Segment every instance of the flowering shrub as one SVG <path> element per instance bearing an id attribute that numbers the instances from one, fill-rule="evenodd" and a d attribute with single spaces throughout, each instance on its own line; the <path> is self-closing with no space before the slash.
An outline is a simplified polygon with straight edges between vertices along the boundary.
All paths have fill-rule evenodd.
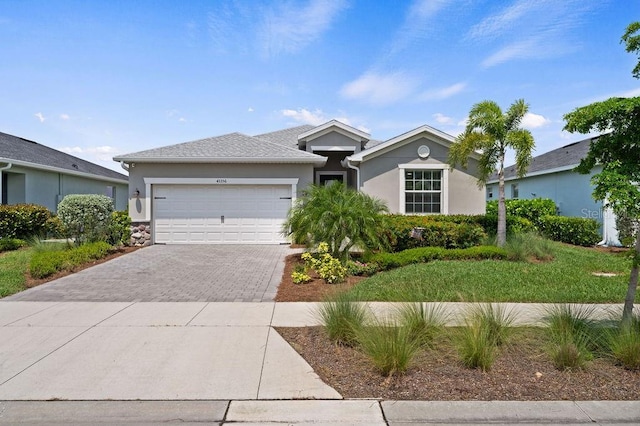
<path id="1" fill-rule="evenodd" d="M 111 198 L 102 195 L 88 194 L 74 194 L 65 196 L 58 206 L 58 215 L 65 227 L 69 236 L 75 239 L 76 244 L 81 244 L 87 242 L 103 241 L 107 239 L 113 210 L 113 202 Z"/>
<path id="2" fill-rule="evenodd" d="M 346 268 L 342 265 L 340 261 L 329 254 L 329 245 L 325 243 L 319 243 L 315 256 L 311 253 L 307 252 L 303 253 L 301 257 L 305 264 L 305 268 L 315 270 L 322 279 L 331 284 L 344 281 L 347 274 Z M 302 278 L 302 275 L 307 276 L 306 273 L 294 272 L 292 278 L 295 284 L 295 277 Z"/>
<path id="3" fill-rule="evenodd" d="M 312 278 L 304 272 L 300 272 L 294 271 L 292 274 L 292 280 L 294 284 L 303 284 L 309 282 Z"/>

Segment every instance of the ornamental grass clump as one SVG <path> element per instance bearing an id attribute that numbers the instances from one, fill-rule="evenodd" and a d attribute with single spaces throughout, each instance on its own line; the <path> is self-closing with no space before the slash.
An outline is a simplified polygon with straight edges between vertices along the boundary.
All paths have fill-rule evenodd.
<path id="1" fill-rule="evenodd" d="M 442 304 L 406 303 L 399 308 L 397 313 L 401 323 L 408 331 L 411 338 L 418 342 L 420 346 L 431 346 L 434 340 L 443 330 L 447 322 L 448 316 Z"/>
<path id="2" fill-rule="evenodd" d="M 410 366 L 414 357 L 419 350 L 421 345 L 411 329 L 405 325 L 399 324 L 394 321 L 388 321 L 386 322 L 376 322 L 369 326 L 361 328 L 356 332 L 357 340 L 361 349 L 369 358 L 382 375 L 390 377 L 396 374 L 404 374 Z"/>
<path id="3" fill-rule="evenodd" d="M 509 236 L 504 247 L 506 249 L 508 259 L 514 261 L 539 261 L 544 262 L 553 260 L 555 257 L 555 248 L 552 241 L 540 236 L 536 233 L 529 232 L 527 233 L 516 233 Z"/>
<path id="4" fill-rule="evenodd" d="M 457 343 L 459 355 L 463 364 L 469 368 L 478 368 L 484 371 L 490 370 L 497 355 L 498 348 L 505 344 L 510 334 L 515 317 L 512 311 L 508 311 L 499 305 L 487 304 L 472 305 L 466 315 L 465 323 L 460 332 Z"/>
<path id="5" fill-rule="evenodd" d="M 358 341 L 357 336 L 358 332 L 364 325 L 367 321 L 369 316 L 366 306 L 357 302 L 343 293 L 337 295 L 321 304 L 317 314 L 330 340 L 338 344 L 349 346 L 355 346 Z"/>
<path id="6" fill-rule="evenodd" d="M 593 359 L 593 352 L 602 347 L 602 330 L 592 318 L 595 310 L 595 306 L 583 305 L 560 304 L 562 305 L 555 305 L 548 309 L 545 320 L 550 338 L 549 352 L 555 366 L 560 370 L 574 370 L 584 369 L 589 361 Z"/>
<path id="7" fill-rule="evenodd" d="M 608 344 L 611 354 L 617 363 L 630 370 L 640 370 L 640 316 L 635 315 L 624 321 L 609 332 L 608 339 Z"/>

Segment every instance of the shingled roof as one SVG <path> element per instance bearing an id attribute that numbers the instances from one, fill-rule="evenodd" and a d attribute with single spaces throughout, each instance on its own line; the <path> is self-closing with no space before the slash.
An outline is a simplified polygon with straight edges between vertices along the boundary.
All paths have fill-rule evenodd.
<path id="1" fill-rule="evenodd" d="M 23 138 L 0 132 L 0 162 L 5 163 L 12 163 L 17 165 L 47 169 L 60 169 L 75 174 L 94 175 L 98 178 L 107 178 L 113 180 L 128 181 L 127 176 L 112 170 L 54 149 Z"/>
<path id="2" fill-rule="evenodd" d="M 189 163 L 196 162 L 285 163 L 305 163 L 322 164 L 326 163 L 326 158 L 267 140 L 238 133 L 231 133 L 225 135 L 176 144 L 114 157 L 114 161 L 137 162 L 156 162 L 175 163 L 185 162 Z"/>
<path id="3" fill-rule="evenodd" d="M 540 155 L 533 158 L 527 170 L 527 175 L 537 175 L 545 172 L 565 170 L 570 169 L 578 165 L 583 158 L 587 155 L 592 138 L 578 141 Z M 516 165 L 512 165 L 505 168 L 504 174 L 506 179 L 513 179 L 517 177 Z M 490 182 L 499 179 L 496 172 L 489 180 Z"/>

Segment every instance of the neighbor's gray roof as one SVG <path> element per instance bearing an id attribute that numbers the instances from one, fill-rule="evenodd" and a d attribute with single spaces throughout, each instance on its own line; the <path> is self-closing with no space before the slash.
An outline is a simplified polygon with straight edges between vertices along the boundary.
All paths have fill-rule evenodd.
<path id="1" fill-rule="evenodd" d="M 94 175 L 100 178 L 106 178 L 127 181 L 128 177 L 120 173 L 65 153 L 23 138 L 0 132 L 0 162 L 10 162 L 21 165 L 28 166 L 34 165 L 35 167 L 60 169 L 68 171 L 72 174 L 83 174 Z"/>
<path id="2" fill-rule="evenodd" d="M 540 174 L 546 171 L 551 171 L 564 168 L 572 167 L 578 165 L 583 158 L 585 158 L 589 150 L 590 143 L 592 139 L 591 138 L 578 141 L 540 155 L 533 158 L 527 170 L 527 175 L 534 174 Z M 515 178 L 517 175 L 515 164 L 505 168 L 505 179 Z M 495 174 L 491 176 L 490 181 L 497 180 L 498 176 Z"/>
<path id="3" fill-rule="evenodd" d="M 327 161 L 324 157 L 272 142 L 266 139 L 261 139 L 238 133 L 231 133 L 225 135 L 172 145 L 123 155 L 113 158 L 117 161 L 138 162 L 249 162 L 259 163 L 264 162 L 274 163 L 283 162 L 306 163 L 319 163 Z"/>

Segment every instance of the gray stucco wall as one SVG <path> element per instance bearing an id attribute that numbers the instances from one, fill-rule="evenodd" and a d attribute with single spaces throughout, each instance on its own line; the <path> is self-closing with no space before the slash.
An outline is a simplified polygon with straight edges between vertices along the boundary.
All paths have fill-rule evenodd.
<path id="1" fill-rule="evenodd" d="M 53 212 L 57 212 L 57 205 L 64 196 L 71 194 L 93 194 L 106 195 L 107 186 L 114 186 L 116 190 L 115 210 L 123 210 L 127 208 L 128 188 L 126 184 L 121 184 L 60 173 L 15 166 L 6 172 L 8 178 L 7 187 L 7 204 L 28 203 L 43 205 Z"/>
<path id="2" fill-rule="evenodd" d="M 147 197 L 144 178 L 282 178 L 298 178 L 297 195 L 299 196 L 304 188 L 313 182 L 313 166 L 309 164 L 179 164 L 149 163 L 136 163 L 134 167 L 129 169 L 129 212 L 133 222 L 144 221 L 147 216 L 146 207 L 146 201 Z M 136 189 L 140 191 L 140 198 L 132 197 L 133 193 Z"/>
<path id="3" fill-rule="evenodd" d="M 439 143 L 421 136 L 400 147 L 364 162 L 360 165 L 361 175 L 361 187 L 363 191 L 372 196 L 386 201 L 391 212 L 396 213 L 400 212 L 400 180 L 403 172 L 398 168 L 398 164 L 435 165 L 447 165 L 448 148 Z M 458 168 L 448 173 L 448 214 L 483 214 L 485 210 L 485 193 L 484 188 L 478 188 L 474 174 L 477 168 L 477 161 L 470 159 L 468 170 Z M 427 145 L 430 149 L 430 156 L 426 159 L 421 159 L 417 154 L 418 146 Z"/>
<path id="4" fill-rule="evenodd" d="M 590 181 L 593 175 L 600 172 L 601 168 L 597 166 L 591 174 L 585 175 L 570 171 L 565 171 L 505 181 L 505 199 L 512 199 L 511 184 L 518 184 L 519 199 L 548 198 L 554 201 L 559 210 L 559 214 L 563 216 L 578 217 L 594 219 L 601 223 L 603 218 L 602 209 L 602 202 L 596 202 L 592 197 L 593 188 Z M 488 186 L 493 193 L 493 197 L 486 200 L 498 200 L 498 184 L 494 183 Z"/>

